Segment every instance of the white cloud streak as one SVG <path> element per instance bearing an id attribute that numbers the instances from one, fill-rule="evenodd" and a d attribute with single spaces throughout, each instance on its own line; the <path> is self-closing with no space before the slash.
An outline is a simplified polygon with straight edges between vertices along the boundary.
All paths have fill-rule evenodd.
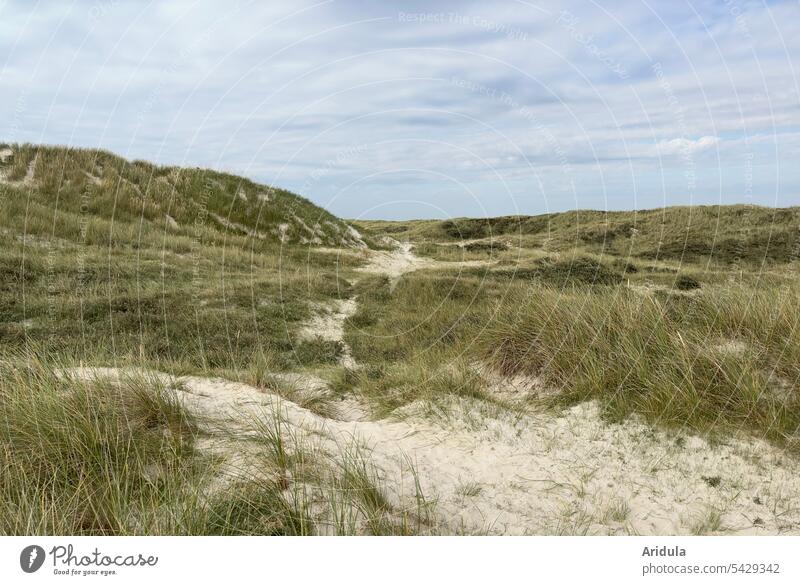
<path id="1" fill-rule="evenodd" d="M 666 204 L 747 202 L 777 205 L 798 204 L 800 137 L 800 99 L 796 68 L 800 47 L 800 9 L 796 2 L 695 2 L 691 4 L 646 2 L 548 3 L 546 9 L 515 1 L 494 3 L 333 1 L 325 2 L 229 2 L 224 6 L 206 1 L 150 3 L 99 0 L 92 4 L 6 2 L 0 11 L 0 98 L 4 112 L 0 140 L 43 142 L 107 148 L 127 156 L 231 170 L 298 191 L 341 215 L 398 217 L 530 213 L 573 208 L 641 208 Z"/>

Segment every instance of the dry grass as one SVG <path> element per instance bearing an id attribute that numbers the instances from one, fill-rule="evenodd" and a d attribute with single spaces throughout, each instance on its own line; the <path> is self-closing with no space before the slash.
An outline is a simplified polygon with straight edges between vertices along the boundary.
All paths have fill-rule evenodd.
<path id="1" fill-rule="evenodd" d="M 746 429 L 782 444 L 796 446 L 800 424 L 800 393 L 796 390 L 800 375 L 800 297 L 796 289 L 756 291 L 732 286 L 695 295 L 676 294 L 643 295 L 624 288 L 605 291 L 560 291 L 533 287 L 504 310 L 484 342 L 484 355 L 491 365 L 507 375 L 526 373 L 541 376 L 559 391 L 555 400 L 565 405 L 588 399 L 599 399 L 611 417 L 620 418 L 636 412 L 654 423 L 685 427 L 703 433 Z M 731 339 L 740 343 L 729 350 Z"/>

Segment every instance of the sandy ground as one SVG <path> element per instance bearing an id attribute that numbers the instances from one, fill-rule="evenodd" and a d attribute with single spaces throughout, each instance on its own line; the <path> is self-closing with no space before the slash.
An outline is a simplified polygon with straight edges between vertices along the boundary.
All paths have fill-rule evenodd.
<path id="1" fill-rule="evenodd" d="M 363 444 L 383 476 L 383 485 L 396 504 L 413 506 L 414 480 L 410 468 L 413 464 L 427 500 L 435 502 L 434 515 L 438 530 L 449 533 L 530 534 L 800 534 L 800 463 L 762 440 L 740 438 L 712 445 L 700 437 L 666 434 L 634 419 L 613 426 L 602 421 L 597 403 L 587 402 L 559 414 L 534 411 L 515 413 L 482 401 L 455 400 L 435 416 L 421 404 L 406 407 L 399 418 L 369 421 L 358 404 L 347 405 L 345 416 L 323 417 L 257 388 L 220 379 L 184 377 L 174 380 L 186 406 L 214 428 L 233 429 L 246 435 L 254 418 L 274 417 L 280 410 L 295 436 L 318 443 L 332 458 L 341 457 L 346 445 Z M 345 319 L 357 310 L 355 298 L 324 307 L 305 327 L 302 335 L 341 340 Z M 437 262 L 415 257 L 409 245 L 392 252 L 373 253 L 364 273 L 384 273 L 395 279 L 418 268 L 434 266 Z M 509 400 L 540 386 L 536 380 L 507 380 L 486 374 L 489 390 Z M 118 375 L 118 370 L 100 368 L 75 370 L 82 377 Z M 228 450 L 236 466 L 246 465 L 247 448 Z M 323 380 L 292 373 L 312 391 L 325 384 Z M 342 365 L 356 367 L 349 354 Z"/>
<path id="2" fill-rule="evenodd" d="M 424 269 L 434 269 L 451 270 L 471 267 L 488 266 L 494 261 L 476 260 L 448 262 L 418 256 L 413 253 L 413 244 L 394 242 L 397 248 L 391 251 L 371 251 L 368 264 L 356 270 L 364 273 L 388 275 L 394 286 L 404 274 Z"/>
<path id="3" fill-rule="evenodd" d="M 665 434 L 635 420 L 616 425 L 603 423 L 595 403 L 584 403 L 558 415 L 539 413 L 516 415 L 475 402 L 454 402 L 445 419 L 435 420 L 414 416 L 412 407 L 403 420 L 344 421 L 320 417 L 292 403 L 246 385 L 218 379 L 182 377 L 178 386 L 185 406 L 208 421 L 212 428 L 232 428 L 245 434 L 254 417 L 271 417 L 280 409 L 295 435 L 317 441 L 334 457 L 354 441 L 369 448 L 371 459 L 384 474 L 384 486 L 398 505 L 407 505 L 414 489 L 408 462 L 414 464 L 427 499 L 435 502 L 434 513 L 441 531 L 459 533 L 520 534 L 689 534 L 697 532 L 748 534 L 800 534 L 800 464 L 769 444 L 756 440 L 733 440 L 713 447 L 700 437 L 678 437 Z M 119 374 L 113 369 L 82 369 L 82 378 Z"/>
<path id="4" fill-rule="evenodd" d="M 6 171 L 0 171 L 0 182 L 11 185 L 18 186 L 29 186 L 33 184 L 33 179 L 36 162 L 37 163 L 38 153 L 29 164 L 24 178 L 19 181 L 11 181 L 6 178 Z M 0 158 L 5 162 L 7 158 L 13 155 L 13 151 L 6 149 L 0 152 Z"/>
<path id="5" fill-rule="evenodd" d="M 357 365 L 351 354 L 350 348 L 344 341 L 344 327 L 345 321 L 356 313 L 357 309 L 356 299 L 348 299 L 344 300 L 337 300 L 330 306 L 319 307 L 319 312 L 307 323 L 303 327 L 300 332 L 301 339 L 311 339 L 318 338 L 328 341 L 337 341 L 341 343 L 344 349 L 340 361 L 340 365 L 351 369 L 356 367 Z"/>
<path id="6" fill-rule="evenodd" d="M 344 354 L 340 361 L 340 365 L 352 369 L 359 366 L 352 357 L 350 347 L 344 342 L 344 325 L 346 320 L 357 312 L 357 298 L 342 300 L 337 300 L 330 304 L 318 307 L 315 316 L 301 328 L 300 339 L 308 339 L 319 338 L 329 341 L 338 341 L 342 343 L 344 348 Z M 391 251 L 369 251 L 369 258 L 367 264 L 357 270 L 362 273 L 379 274 L 388 275 L 394 286 L 403 275 L 413 271 L 434 266 L 437 262 L 418 257 L 413 253 L 411 244 L 401 244 L 395 241 L 396 249 Z M 342 251 L 333 249 L 324 249 L 333 253 L 342 253 Z"/>
<path id="7" fill-rule="evenodd" d="M 407 273 L 434 266 L 437 263 L 431 259 L 416 256 L 412 251 L 412 245 L 409 243 L 397 243 L 397 249 L 390 251 L 371 251 L 368 264 L 356 270 L 363 273 L 380 274 L 385 275 L 392 279 L 397 279 Z"/>

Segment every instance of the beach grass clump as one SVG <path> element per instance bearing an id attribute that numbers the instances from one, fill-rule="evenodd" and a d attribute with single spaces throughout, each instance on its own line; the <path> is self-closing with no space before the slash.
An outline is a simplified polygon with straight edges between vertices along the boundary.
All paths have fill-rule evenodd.
<path id="1" fill-rule="evenodd" d="M 0 486 L 0 534 L 139 534 L 188 532 L 198 505 L 198 481 L 207 462 L 197 455 L 193 444 L 198 431 L 194 418 L 180 405 L 174 390 L 156 378 L 133 375 L 115 382 L 107 380 L 88 381 L 69 375 L 54 362 L 31 354 L 12 361 L 4 361 L 0 378 Z"/>
<path id="2" fill-rule="evenodd" d="M 508 308 L 483 340 L 484 356 L 496 370 L 508 375 L 523 374 L 540 376 L 558 391 L 553 400 L 565 405 L 592 399 L 600 401 L 609 416 L 618 419 L 635 413 L 654 423 L 682 427 L 701 433 L 746 430 L 785 445 L 796 444 L 800 427 L 799 357 L 800 337 L 800 297 L 796 291 L 733 289 L 695 297 L 644 295 L 624 289 L 597 293 L 577 289 L 568 293 L 543 287 L 532 288 Z"/>

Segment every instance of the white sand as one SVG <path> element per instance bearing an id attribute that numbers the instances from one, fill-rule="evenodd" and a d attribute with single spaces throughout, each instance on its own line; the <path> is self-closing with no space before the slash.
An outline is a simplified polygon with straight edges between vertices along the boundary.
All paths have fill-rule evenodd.
<path id="1" fill-rule="evenodd" d="M 28 165 L 25 176 L 22 180 L 16 181 L 7 180 L 7 171 L 0 172 L 0 182 L 10 185 L 17 186 L 30 186 L 33 184 L 35 167 L 38 157 L 38 152 Z M 0 154 L 4 163 L 9 156 L 13 155 L 13 153 L 10 149 L 6 149 L 0 153 Z"/>
<path id="2" fill-rule="evenodd" d="M 404 274 L 425 268 L 434 266 L 437 263 L 433 260 L 416 256 L 412 251 L 412 245 L 408 243 L 397 243 L 397 249 L 390 251 L 371 251 L 369 254 L 369 260 L 367 264 L 357 270 L 364 273 L 381 274 L 388 276 L 391 280 L 397 280 Z"/>
<path id="3" fill-rule="evenodd" d="M 354 441 L 366 445 L 373 463 L 381 470 L 390 498 L 398 504 L 413 506 L 414 482 L 408 466 L 412 462 L 428 501 L 435 501 L 435 524 L 444 532 L 506 534 L 649 534 L 660 535 L 717 532 L 743 534 L 800 534 L 800 462 L 762 440 L 742 437 L 714 445 L 696 436 L 673 436 L 633 419 L 613 426 L 602 421 L 596 402 L 583 403 L 559 415 L 547 412 L 514 413 L 484 401 L 451 400 L 433 420 L 420 404 L 404 408 L 402 420 L 366 421 L 363 407 L 352 398 L 335 418 L 323 418 L 291 402 L 249 386 L 218 379 L 183 377 L 181 395 L 186 407 L 206 420 L 210 429 L 232 429 L 246 436 L 253 417 L 273 417 L 280 408 L 294 436 L 317 443 L 335 459 Z M 432 260 L 416 258 L 407 244 L 392 252 L 373 252 L 364 273 L 384 273 L 395 279 L 414 270 L 439 264 Z M 355 298 L 322 308 L 303 330 L 303 335 L 341 341 L 345 319 L 357 310 Z M 537 379 L 506 380 L 482 371 L 490 391 L 505 400 L 520 403 L 547 390 Z M 228 454 L 234 467 L 248 466 L 248 448 L 225 449 L 210 439 L 209 446 Z M 319 393 L 321 380 L 296 373 L 297 382 Z M 81 376 L 118 375 L 118 370 L 97 368 L 76 370 Z"/>
<path id="4" fill-rule="evenodd" d="M 706 520 L 713 511 L 721 516 L 719 532 L 745 534 L 800 534 L 800 464 L 763 441 L 738 439 L 713 447 L 699 437 L 675 438 L 636 421 L 610 426 L 601 420 L 596 403 L 583 403 L 560 416 L 538 412 L 519 416 L 489 407 L 483 402 L 453 402 L 446 421 L 437 423 L 411 415 L 402 421 L 345 421 L 322 418 L 294 404 L 245 385 L 217 379 L 184 377 L 181 395 L 187 408 L 217 425 L 247 433 L 247 421 L 255 417 L 270 417 L 280 408 L 295 435 L 318 441 L 334 456 L 354 439 L 370 447 L 372 460 L 384 473 L 386 489 L 397 503 L 414 493 L 407 462 L 414 463 L 427 499 L 436 501 L 435 516 L 443 531 L 500 534 L 687 534 L 708 528 Z M 116 374 L 112 369 L 80 370 L 83 377 Z"/>
<path id="5" fill-rule="evenodd" d="M 98 186 L 102 184 L 102 179 L 99 177 L 89 172 L 85 171 L 83 171 L 84 174 L 87 178 L 93 185 Z"/>
<path id="6" fill-rule="evenodd" d="M 331 306 L 319 307 L 317 314 L 300 330 L 300 338 L 307 340 L 317 338 L 329 341 L 338 341 L 344 346 L 343 354 L 340 360 L 340 365 L 351 369 L 356 367 L 356 363 L 351 354 L 350 348 L 344 341 L 344 324 L 347 319 L 355 314 L 357 310 L 356 299 L 348 299 L 344 300 L 336 300 Z"/>
<path id="7" fill-rule="evenodd" d="M 331 305 L 319 306 L 313 318 L 300 329 L 300 338 L 305 340 L 319 338 L 324 340 L 341 342 L 344 346 L 344 354 L 340 363 L 344 367 L 353 369 L 358 366 L 352 357 L 350 349 L 344 341 L 344 327 L 345 321 L 356 313 L 358 308 L 356 298 L 342 300 L 336 300 Z M 396 282 L 404 274 L 435 264 L 413 254 L 410 244 L 398 244 L 396 249 L 390 252 L 380 251 L 369 251 L 369 259 L 367 265 L 357 270 L 364 273 L 386 274 Z M 339 252 L 331 249 L 323 249 L 324 251 Z"/>

